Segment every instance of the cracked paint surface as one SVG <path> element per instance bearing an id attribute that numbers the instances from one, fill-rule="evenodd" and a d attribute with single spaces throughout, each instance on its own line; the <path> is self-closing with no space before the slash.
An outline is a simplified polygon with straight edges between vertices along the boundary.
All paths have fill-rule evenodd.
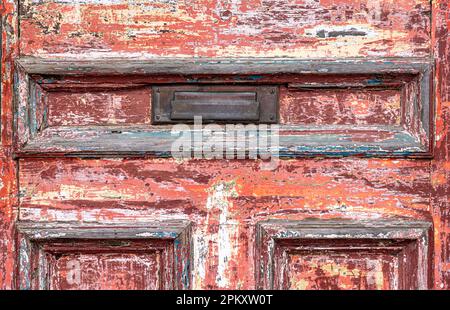
<path id="1" fill-rule="evenodd" d="M 348 290 L 375 289 L 395 289 L 395 286 L 389 284 L 389 280 L 393 281 L 398 270 L 392 262 L 392 257 L 380 255 L 381 256 L 372 256 L 354 257 L 345 254 L 335 255 L 328 253 L 323 253 L 323 256 L 315 255 L 292 255 L 290 258 L 290 273 L 292 276 L 290 279 L 290 289 L 297 289 L 306 290 L 326 288 L 331 289 L 344 289 Z"/>
<path id="2" fill-rule="evenodd" d="M 24 0 L 21 12 L 21 49 L 24 54 L 65 54 L 118 55 L 122 52 L 162 56 L 243 57 L 273 57 L 280 56 L 303 57 L 402 56 L 426 56 L 430 49 L 430 2 L 425 0 L 405 0 L 401 1 L 385 0 L 368 1 L 322 0 L 267 0 L 193 1 L 189 0 L 169 1 L 40 1 Z"/>
<path id="3" fill-rule="evenodd" d="M 24 252 L 20 261 L 16 260 L 15 221 L 78 223 L 134 223 L 155 220 L 189 219 L 193 224 L 192 289 L 226 288 L 255 289 L 256 223 L 270 219 L 299 220 L 312 217 L 322 219 L 342 218 L 374 220 L 397 216 L 433 222 L 431 289 L 450 289 L 450 160 L 449 156 L 450 92 L 449 9 L 447 1 L 394 0 L 292 0 L 170 1 L 120 0 L 23 0 L 19 11 L 16 1 L 4 0 L 0 9 L 2 16 L 2 57 L 0 182 L 0 288 L 17 288 L 16 271 L 29 272 L 22 263 L 31 259 Z M 275 171 L 263 171 L 256 161 L 145 159 L 81 159 L 71 158 L 13 159 L 13 115 L 14 59 L 23 55 L 56 58 L 94 59 L 98 57 L 271 57 L 322 58 L 414 56 L 436 59 L 435 84 L 435 153 L 433 159 L 366 159 L 356 158 L 324 159 L 320 158 L 283 160 Z M 389 289 L 398 287 L 396 278 L 397 262 L 392 253 L 333 254 L 329 252 L 299 253 L 294 252 L 288 257 L 286 286 L 293 289 L 364 288 Z M 398 123 L 398 92 L 390 91 L 373 98 L 371 94 L 324 92 L 315 90 L 307 94 L 284 94 L 282 119 L 289 123 L 371 123 L 394 124 Z M 155 254 L 101 254 L 62 255 L 54 265 L 53 288 L 70 288 L 75 284 L 87 287 L 98 287 L 99 282 L 118 288 L 157 288 L 160 283 L 156 276 L 145 283 L 138 274 L 154 274 L 161 265 Z M 146 124 L 150 92 L 143 91 L 108 93 L 91 91 L 83 94 L 53 93 L 54 110 L 49 111 L 53 125 Z M 88 272 L 80 278 L 70 275 L 71 260 L 78 261 Z M 328 109 L 317 109 L 318 101 L 325 101 Z"/>

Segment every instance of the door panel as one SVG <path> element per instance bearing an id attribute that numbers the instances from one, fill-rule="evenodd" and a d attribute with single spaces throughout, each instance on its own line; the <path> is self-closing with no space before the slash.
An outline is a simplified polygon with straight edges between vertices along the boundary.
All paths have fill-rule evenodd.
<path id="1" fill-rule="evenodd" d="M 170 2 L 141 0 L 137 1 L 120 0 L 112 3 L 81 0 L 71 1 L 39 1 L 25 0 L 21 9 L 21 50 L 24 55 L 47 54 L 74 54 L 81 53 L 117 55 L 123 52 L 167 56 L 190 56 L 215 57 L 226 56 L 249 57 L 264 57 L 283 56 L 313 58 L 322 57 L 383 56 L 427 56 L 430 51 L 430 1 L 420 0 L 395 2 L 390 0 L 324 1 L 297 0 L 293 1 L 275 0 L 227 1 L 207 0 L 193 1 L 187 0 Z"/>
<path id="2" fill-rule="evenodd" d="M 0 288 L 51 289 L 442 289 L 450 289 L 449 134 L 450 97 L 449 8 L 445 0 L 355 0 L 248 0 L 213 1 L 87 0 L 6 0 L 1 4 L 1 58 L 0 243 Z M 267 114 L 268 123 L 277 122 L 280 127 L 280 162 L 270 171 L 262 159 L 171 159 L 174 139 L 170 125 L 158 121 L 154 105 L 158 87 L 184 89 L 273 87 L 252 106 L 252 120 L 263 102 L 276 102 L 275 115 Z M 188 103 L 195 106 L 204 94 L 196 93 Z"/>
<path id="3" fill-rule="evenodd" d="M 311 290 L 324 289 L 341 289 L 360 290 L 367 289 L 371 290 L 380 289 L 399 289 L 395 278 L 398 273 L 398 259 L 395 255 L 373 252 L 364 252 L 356 254 L 351 254 L 329 251 L 319 253 L 293 253 L 289 255 L 288 262 L 289 277 L 287 285 L 288 289 L 307 289 Z"/>
<path id="4" fill-rule="evenodd" d="M 158 252 L 154 253 L 142 254 L 116 254 L 106 253 L 94 254 L 86 253 L 65 255 L 58 259 L 51 268 L 50 281 L 49 289 L 71 289 L 108 290 L 115 289 L 128 290 L 135 289 L 140 290 L 157 289 L 161 289 L 158 270 L 161 266 L 160 258 Z M 73 270 L 78 269 L 82 271 L 79 275 Z"/>
<path id="5" fill-rule="evenodd" d="M 401 121 L 401 92 L 395 89 L 379 90 L 365 90 L 357 89 L 353 90 L 331 89 L 322 89 L 318 90 L 312 89 L 306 89 L 302 91 L 291 91 L 282 94 L 285 96 L 281 101 L 281 105 L 286 105 L 281 108 L 281 121 L 290 124 L 333 125 L 398 125 Z M 316 102 L 322 102 L 318 106 Z"/>
<path id="6" fill-rule="evenodd" d="M 296 160 L 282 161 L 277 171 L 263 171 L 257 161 L 195 160 L 182 162 L 165 159 L 111 159 L 25 159 L 21 161 L 21 188 L 23 197 L 20 212 L 21 221 L 44 222 L 66 222 L 82 220 L 88 222 L 146 222 L 158 219 L 174 219 L 186 216 L 195 224 L 193 228 L 193 282 L 203 288 L 220 287 L 228 288 L 238 286 L 245 288 L 255 287 L 256 259 L 256 223 L 269 219 L 302 220 L 308 217 L 369 219 L 384 214 L 429 220 L 421 215 L 428 209 L 430 187 L 429 178 L 430 169 L 427 161 L 403 160 L 396 162 L 380 159 L 348 159 Z M 371 205 L 370 209 L 361 209 L 360 205 Z M 387 250 L 386 258 L 394 256 Z M 342 197 L 340 201 L 336 201 L 336 196 Z M 348 241 L 347 248 L 353 244 Z"/>
<path id="7" fill-rule="evenodd" d="M 240 123 L 277 124 L 278 136 L 269 138 L 279 144 L 273 147 L 281 157 L 331 157 L 355 155 L 363 157 L 432 157 L 434 103 L 431 99 L 433 64 L 428 59 L 402 58 L 383 61 L 377 59 L 325 61 L 289 59 L 203 59 L 193 61 L 189 59 L 170 59 L 133 61 L 126 58 L 91 62 L 82 61 L 50 60 L 25 57 L 17 60 L 16 111 L 16 154 L 21 157 L 60 156 L 134 156 L 171 157 L 174 145 L 181 139 L 186 140 L 185 152 L 197 152 L 190 141 L 195 140 L 196 125 L 181 133 L 164 124 L 193 124 L 193 109 L 201 111 L 198 116 L 204 116 L 204 124 L 213 121 L 236 125 Z M 113 107 L 105 97 L 102 105 L 91 103 L 101 118 L 109 114 L 109 121 L 101 123 L 89 119 L 89 115 L 72 101 L 60 101 L 61 108 L 55 107 L 55 95 L 71 92 L 74 96 L 87 89 L 116 93 L 120 88 L 125 106 L 118 102 Z M 379 115 L 392 114 L 391 104 L 381 105 L 373 100 L 369 103 L 353 100 L 351 96 L 356 91 L 375 100 L 387 91 L 397 95 L 396 121 L 378 121 Z M 200 104 L 198 95 L 208 98 L 211 110 L 206 114 L 207 106 L 195 108 L 192 101 L 187 118 L 180 116 L 176 106 L 178 93 L 198 92 L 195 104 Z M 345 104 L 341 100 L 334 109 L 323 103 L 331 92 L 336 96 L 345 91 L 347 104 L 355 103 L 368 120 L 361 121 L 354 117 L 347 121 Z M 305 107 L 304 102 L 290 100 L 301 92 L 313 100 L 317 110 L 310 114 L 322 116 L 306 122 L 286 115 L 299 113 L 298 107 Z M 239 95 L 239 91 L 254 93 L 253 105 L 241 105 L 240 109 L 254 108 L 249 113 L 239 112 L 238 100 L 220 98 L 222 93 Z M 256 132 L 252 141 L 248 140 L 248 152 L 265 152 L 263 143 L 253 143 L 264 138 L 264 133 Z M 133 114 L 126 113 L 133 106 L 136 114 L 142 112 L 151 114 L 152 124 L 141 121 L 137 123 Z M 232 154 L 243 148 L 237 144 L 224 151 Z M 116 113 L 125 113 L 130 118 L 122 118 L 119 125 Z M 68 120 L 60 121 L 56 109 L 61 111 Z M 225 144 L 229 134 L 222 132 L 222 140 L 217 143 Z M 84 119 L 80 125 L 71 126 L 73 119 Z M 141 89 L 142 99 L 136 100 L 136 88 Z M 327 115 L 338 118 L 332 121 L 322 120 Z M 323 96 L 314 98 L 312 91 L 320 92 Z M 82 102 L 87 99 L 82 95 L 78 101 Z M 122 81 L 123 77 L 129 80 L 125 85 Z M 151 97 L 145 95 L 152 88 Z"/>
<path id="8" fill-rule="evenodd" d="M 430 223 L 413 221 L 407 219 L 399 220 L 386 219 L 381 221 L 374 219 L 366 222 L 345 220 L 335 220 L 269 221 L 258 224 L 257 246 L 259 261 L 257 278 L 260 288 L 271 289 L 386 289 L 429 289 L 429 272 L 430 268 L 429 253 Z"/>
<path id="9" fill-rule="evenodd" d="M 125 90 L 115 89 L 111 90 L 73 91 L 49 92 L 46 97 L 47 122 L 45 126 L 77 126 L 126 124 L 137 125 L 150 123 L 150 108 L 151 96 L 150 89 L 146 88 L 139 88 Z"/>
<path id="10" fill-rule="evenodd" d="M 191 244 L 190 223 L 186 221 L 165 221 L 151 222 L 147 221 L 144 225 L 127 226 L 117 225 L 56 224 L 43 224 L 28 222 L 19 223 L 19 232 L 18 243 L 20 247 L 18 274 L 18 286 L 22 289 L 147 289 L 181 289 L 190 287 L 191 271 Z"/>

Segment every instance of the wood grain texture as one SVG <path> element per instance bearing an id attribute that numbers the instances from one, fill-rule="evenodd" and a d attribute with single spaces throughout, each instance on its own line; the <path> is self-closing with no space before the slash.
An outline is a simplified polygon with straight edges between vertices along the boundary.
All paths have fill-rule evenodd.
<path id="1" fill-rule="evenodd" d="M 0 7 L 2 29 L 1 64 L 1 127 L 0 168 L 0 237 L 0 278 L 0 288 L 5 289 L 10 289 L 14 287 L 14 269 L 16 261 L 15 255 L 16 251 L 14 239 L 14 223 L 17 217 L 17 199 L 16 164 L 12 159 L 11 144 L 12 146 L 12 127 L 14 115 L 11 112 L 13 108 L 13 88 L 14 60 L 18 54 L 17 19 L 17 3 L 14 1 L 3 1 Z"/>
<path id="2" fill-rule="evenodd" d="M 29 74 L 41 74 L 70 76 L 91 75 L 122 75 L 126 74 L 135 75 L 155 75 L 159 74 L 166 75 L 193 75 L 197 74 L 216 75 L 230 75 L 277 74 L 281 73 L 288 74 L 344 74 L 384 74 L 395 73 L 418 74 L 430 69 L 430 60 L 426 57 L 392 57 L 342 58 L 336 57 L 320 59 L 314 58 L 275 58 L 271 57 L 255 58 L 182 58 L 173 57 L 142 59 L 130 57 L 128 58 L 118 57 L 110 59 L 86 59 L 70 57 L 48 58 L 32 56 L 23 56 L 16 60 L 16 65 Z"/>
<path id="3" fill-rule="evenodd" d="M 123 0 L 106 2 L 89 0 L 63 1 L 57 0 L 24 0 L 20 12 L 21 50 L 24 55 L 68 55 L 110 56 L 123 53 L 136 54 L 145 54 L 149 56 L 254 57 L 277 57 L 286 56 L 302 58 L 321 57 L 384 56 L 427 56 L 430 51 L 431 31 L 430 12 L 431 8 L 429 0 L 406 0 L 402 1 L 380 0 L 360 0 L 356 1 L 334 0 L 319 1 L 299 0 L 294 1 L 270 0 L 192 1 L 188 0 L 170 1 Z"/>
<path id="4" fill-rule="evenodd" d="M 382 290 L 397 289 L 397 279 L 399 260 L 395 252 L 398 249 L 393 249 L 394 253 L 386 253 L 386 248 L 382 249 L 372 248 L 361 248 L 357 251 L 350 251 L 346 252 L 339 249 L 312 250 L 306 249 L 294 250 L 290 253 L 286 264 L 289 275 L 289 282 L 285 283 L 286 289 L 314 290 L 329 289 L 337 290 L 341 289 L 350 290 Z"/>
<path id="5" fill-rule="evenodd" d="M 436 83 L 435 97 L 437 114 L 436 121 L 436 158 L 431 162 L 432 172 L 430 178 L 433 186 L 432 199 L 432 213 L 435 218 L 435 233 L 436 239 L 435 250 L 436 254 L 435 259 L 435 274 L 436 288 L 443 289 L 450 289 L 450 258 L 449 254 L 450 242 L 450 199 L 450 183 L 449 162 L 450 158 L 449 143 L 450 132 L 449 128 L 450 116 L 450 84 L 449 80 L 450 66 L 449 16 L 450 8 L 447 1 L 436 1 L 433 5 L 434 35 L 433 44 L 433 53 L 436 58 L 436 62 L 437 66 L 435 79 Z"/>
<path id="6" fill-rule="evenodd" d="M 46 116 L 47 122 L 46 126 L 78 126 L 101 125 L 114 125 L 118 124 L 135 125 L 150 124 L 151 111 L 151 90 L 147 88 L 136 88 L 138 89 L 120 90 L 106 90 L 71 92 L 48 92 L 46 98 L 46 107 L 48 115 Z"/>
<path id="7" fill-rule="evenodd" d="M 325 125 L 354 125 L 355 127 L 359 125 L 400 125 L 401 119 L 401 91 L 393 89 L 350 89 L 346 88 L 336 89 L 305 89 L 298 91 L 284 91 L 280 100 L 280 114 L 281 122 L 286 124 Z"/>
<path id="8" fill-rule="evenodd" d="M 147 249 L 147 253 L 103 253 L 93 254 L 89 252 L 85 253 L 73 253 L 65 254 L 51 263 L 50 272 L 50 283 L 48 288 L 52 290 L 86 289 L 89 290 L 149 290 L 162 289 L 159 270 L 163 268 L 163 258 L 160 253 L 160 248 L 153 251 Z"/>

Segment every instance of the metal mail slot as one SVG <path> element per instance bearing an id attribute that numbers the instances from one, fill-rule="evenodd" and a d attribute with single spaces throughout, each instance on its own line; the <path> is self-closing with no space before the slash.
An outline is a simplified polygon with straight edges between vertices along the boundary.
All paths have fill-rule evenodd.
<path id="1" fill-rule="evenodd" d="M 256 92 L 184 92 L 174 92 L 175 99 L 171 101 L 171 120 L 192 120 L 196 116 L 202 116 L 202 119 L 223 121 L 243 120 L 241 121 L 250 120 L 256 121 L 259 120 L 259 104 L 256 98 Z"/>
<path id="2" fill-rule="evenodd" d="M 192 122 L 195 116 L 201 116 L 203 122 L 253 123 L 275 123 L 278 119 L 278 86 L 252 86 L 216 85 L 212 86 L 206 85 L 173 85 L 169 86 L 153 87 L 153 123 L 157 124 L 162 123 L 173 123 Z"/>

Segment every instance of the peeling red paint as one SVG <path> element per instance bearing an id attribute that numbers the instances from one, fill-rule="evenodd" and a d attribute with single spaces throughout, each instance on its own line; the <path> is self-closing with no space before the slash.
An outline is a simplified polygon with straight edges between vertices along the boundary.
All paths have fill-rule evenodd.
<path id="1" fill-rule="evenodd" d="M 258 271 L 257 224 L 269 220 L 341 219 L 374 221 L 400 217 L 432 224 L 432 234 L 428 241 L 430 249 L 429 289 L 450 289 L 450 160 L 449 156 L 450 68 L 449 36 L 450 12 L 447 1 L 404 0 L 350 1 L 346 0 L 294 1 L 269 0 L 241 1 L 118 1 L 105 3 L 91 0 L 63 1 L 22 1 L 20 13 L 14 0 L 5 0 L 2 7 L 2 65 L 0 179 L 0 288 L 10 289 L 18 287 L 18 273 L 24 272 L 23 262 L 16 260 L 16 222 L 96 224 L 111 225 L 166 220 L 189 220 L 192 224 L 192 258 L 189 287 L 201 289 L 223 288 L 250 289 L 258 287 Z M 241 160 L 178 160 L 163 158 L 108 158 L 96 159 L 66 158 L 15 158 L 13 144 L 17 132 L 13 132 L 13 73 L 23 74 L 13 63 L 20 56 L 35 56 L 51 59 L 67 58 L 77 60 L 108 58 L 201 57 L 291 57 L 299 58 L 398 57 L 432 58 L 437 62 L 434 74 L 435 134 L 434 157 L 421 159 L 389 158 L 311 158 L 282 160 L 275 171 L 261 170 L 259 161 Z M 151 94 L 145 83 L 187 82 L 184 76 L 162 75 L 146 78 L 131 75 L 126 78 L 102 76 L 73 76 L 53 81 L 40 77 L 49 109 L 39 106 L 36 113 L 47 116 L 48 123 L 37 124 L 41 127 L 108 125 L 150 124 Z M 401 93 L 397 88 L 369 91 L 353 88 L 316 88 L 299 91 L 295 84 L 305 83 L 305 78 L 294 75 L 263 76 L 257 83 L 281 83 L 280 118 L 283 124 L 398 125 L 401 121 Z M 294 253 L 287 259 L 285 274 L 275 272 L 284 288 L 307 289 L 341 288 L 346 289 L 392 289 L 403 287 L 397 283 L 398 259 L 392 248 L 355 253 L 346 249 L 332 252 L 311 250 L 305 254 Z M 91 244 L 94 253 L 74 254 L 62 247 L 51 257 L 54 276 L 50 288 L 165 288 L 156 270 L 161 267 L 157 252 L 142 254 L 107 253 Z M 75 260 L 86 270 L 75 286 L 67 282 L 68 269 Z M 355 85 L 355 76 L 342 78 L 329 76 L 328 83 Z M 133 86 L 133 90 L 111 90 L 110 86 L 119 84 Z M 360 133 L 354 141 L 369 141 L 371 135 Z M 311 85 L 322 80 L 322 74 L 309 76 Z M 206 75 L 191 75 L 192 81 L 205 80 L 211 82 Z M 20 139 L 27 140 L 26 128 L 19 127 Z M 408 79 L 400 76 L 386 82 L 391 84 Z M 387 139 L 392 133 L 380 133 L 375 139 Z M 137 275 L 147 275 L 151 282 L 145 282 Z"/>
<path id="2" fill-rule="evenodd" d="M 206 57 L 229 56 L 280 56 L 313 57 L 388 56 L 426 56 L 430 49 L 430 21 L 429 16 L 430 4 L 427 0 L 396 1 L 386 0 L 366 1 L 285 1 L 281 0 L 229 1 L 186 1 L 161 1 L 122 1 L 111 4 L 101 4 L 97 1 L 73 1 L 69 4 L 46 1 L 36 3 L 24 0 L 21 28 L 23 35 L 20 48 L 24 54 L 54 54 L 86 52 L 102 54 L 128 52 L 167 56 L 199 56 Z"/>

